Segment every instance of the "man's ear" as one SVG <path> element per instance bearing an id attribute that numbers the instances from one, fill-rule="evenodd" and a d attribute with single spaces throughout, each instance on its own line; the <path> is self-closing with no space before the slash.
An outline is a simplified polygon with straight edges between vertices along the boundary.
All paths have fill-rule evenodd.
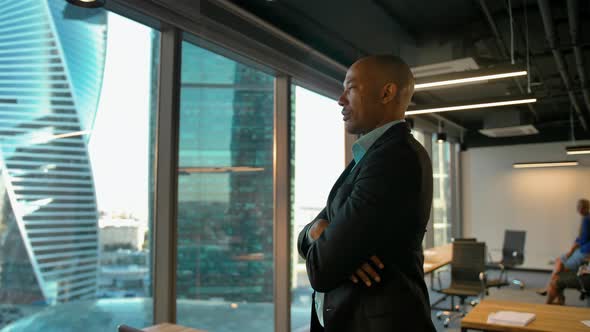
<path id="1" fill-rule="evenodd" d="M 399 91 L 397 85 L 394 83 L 388 83 L 382 88 L 381 99 L 382 104 L 386 104 L 393 101 L 396 97 Z"/>

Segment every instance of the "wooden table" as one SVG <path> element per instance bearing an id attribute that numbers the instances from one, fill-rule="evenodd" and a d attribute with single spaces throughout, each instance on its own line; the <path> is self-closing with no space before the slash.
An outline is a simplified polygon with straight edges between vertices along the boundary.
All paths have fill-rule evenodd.
<path id="1" fill-rule="evenodd" d="M 538 304 L 491 300 L 483 300 L 473 308 L 474 309 L 465 316 L 461 322 L 461 331 L 464 332 L 470 329 L 489 331 L 516 332 L 561 332 L 565 331 L 578 332 L 589 332 L 590 328 L 580 322 L 583 320 L 590 320 L 590 308 L 585 308 L 565 306 Z M 502 311 L 500 310 L 534 313 L 536 316 L 535 320 L 523 327 L 506 326 L 487 323 L 488 315 L 493 312 Z"/>
<path id="2" fill-rule="evenodd" d="M 207 332 L 204 330 L 199 330 L 186 327 L 178 325 L 167 323 L 162 323 L 164 324 L 159 324 L 154 326 L 148 327 L 143 329 L 143 331 L 150 332 Z"/>
<path id="3" fill-rule="evenodd" d="M 450 243 L 445 245 L 439 246 L 424 250 L 424 262 L 423 267 L 425 275 L 430 274 L 430 289 L 435 291 L 439 290 L 434 287 L 434 271 L 442 267 L 451 263 L 453 254 L 452 256 L 453 247 L 452 243 Z M 437 300 L 431 303 L 431 309 L 439 309 L 444 310 L 447 308 L 439 308 L 436 306 L 447 299 L 448 295 L 443 295 Z M 441 282 L 439 277 L 439 289 L 441 286 Z"/>
<path id="4" fill-rule="evenodd" d="M 441 267 L 451 263 L 452 259 L 452 243 L 424 250 L 424 264 L 423 266 L 424 270 L 424 274 L 428 274 L 433 272 Z"/>

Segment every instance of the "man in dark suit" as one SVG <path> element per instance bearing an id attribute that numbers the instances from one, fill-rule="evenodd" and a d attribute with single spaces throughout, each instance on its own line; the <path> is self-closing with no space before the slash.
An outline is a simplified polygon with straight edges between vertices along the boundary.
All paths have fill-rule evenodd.
<path id="1" fill-rule="evenodd" d="M 422 243 L 432 204 L 432 166 L 426 151 L 412 136 L 404 120 L 404 115 L 414 90 L 414 79 L 409 67 L 399 57 L 384 55 L 366 57 L 353 64 L 347 72 L 344 84 L 344 91 L 339 100 L 346 129 L 351 134 L 362 135 L 353 146 L 354 159 L 346 168 L 332 188 L 325 207 L 315 219 L 303 229 L 298 238 L 298 250 L 306 262 L 307 272 L 311 285 L 315 291 L 312 311 L 311 332 L 324 331 L 328 332 L 435 331 L 430 316 L 429 298 L 423 275 L 423 260 Z"/>

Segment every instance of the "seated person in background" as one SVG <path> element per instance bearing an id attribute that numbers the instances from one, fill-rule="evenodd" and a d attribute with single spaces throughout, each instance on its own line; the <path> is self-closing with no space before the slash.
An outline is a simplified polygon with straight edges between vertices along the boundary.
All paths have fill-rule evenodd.
<path id="1" fill-rule="evenodd" d="M 580 226 L 579 235 L 576 239 L 570 250 L 556 260 L 552 275 L 546 289 L 538 292 L 539 294 L 543 296 L 547 294 L 547 289 L 551 288 L 551 283 L 555 281 L 557 278 L 558 273 L 565 271 L 577 271 L 580 266 L 584 263 L 587 257 L 590 257 L 590 201 L 587 199 L 580 199 L 577 204 L 577 210 L 582 217 L 582 220 Z"/>
<path id="2" fill-rule="evenodd" d="M 572 288 L 585 291 L 590 290 L 590 267 L 587 265 L 582 265 L 579 269 L 577 273 L 573 271 L 565 271 L 558 273 L 556 279 L 551 281 L 549 286 L 546 304 L 552 304 L 565 305 L 564 289 L 568 288 Z"/>

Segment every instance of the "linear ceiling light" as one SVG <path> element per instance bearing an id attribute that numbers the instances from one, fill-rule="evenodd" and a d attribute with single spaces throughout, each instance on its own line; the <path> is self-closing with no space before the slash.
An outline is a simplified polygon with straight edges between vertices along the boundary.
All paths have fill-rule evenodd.
<path id="1" fill-rule="evenodd" d="M 498 79 L 527 75 L 527 71 L 521 70 L 523 71 L 515 71 L 497 74 L 481 75 L 477 76 L 454 79 L 415 84 L 415 91 L 422 90 L 433 87 L 445 86 L 452 85 L 470 83 Z"/>
<path id="2" fill-rule="evenodd" d="M 588 154 L 590 154 L 590 145 L 583 145 L 579 146 L 570 146 L 566 147 L 566 153 L 569 155 Z"/>
<path id="3" fill-rule="evenodd" d="M 518 168 L 516 169 L 525 168 L 532 168 L 553 167 L 561 167 L 576 166 L 579 164 L 578 161 L 557 161 L 555 162 L 539 162 L 519 163 L 515 163 L 513 164 L 513 168 Z"/>
<path id="4" fill-rule="evenodd" d="M 444 112 L 462 110 L 474 109 L 503 106 L 519 104 L 532 103 L 536 102 L 538 100 L 535 98 L 528 98 L 524 99 L 517 99 L 513 100 L 492 102 L 461 105 L 421 109 L 407 111 L 405 114 L 408 115 L 414 115 L 432 113 Z"/>

